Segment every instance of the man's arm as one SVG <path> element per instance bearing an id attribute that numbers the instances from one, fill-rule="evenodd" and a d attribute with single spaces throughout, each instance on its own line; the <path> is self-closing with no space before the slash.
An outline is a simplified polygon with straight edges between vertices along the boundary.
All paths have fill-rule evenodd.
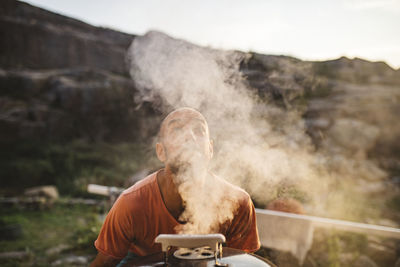
<path id="1" fill-rule="evenodd" d="M 94 245 L 98 251 L 98 254 L 91 266 L 115 266 L 123 258 L 127 255 L 129 247 L 133 238 L 133 234 L 132 213 L 131 208 L 129 205 L 130 200 L 122 195 L 121 195 L 114 204 L 107 216 L 100 231 L 99 235 Z"/>
<path id="2" fill-rule="evenodd" d="M 96 257 L 91 264 L 90 267 L 115 267 L 121 260 L 104 254 L 100 252 L 99 251 Z"/>
<path id="3" fill-rule="evenodd" d="M 257 251 L 260 247 L 260 243 L 258 235 L 255 212 L 254 206 L 248 194 L 247 197 L 241 200 L 240 203 L 238 213 L 234 218 L 231 225 L 231 230 L 228 235 L 226 243 L 228 247 L 236 248 L 244 251 L 250 253 Z"/>

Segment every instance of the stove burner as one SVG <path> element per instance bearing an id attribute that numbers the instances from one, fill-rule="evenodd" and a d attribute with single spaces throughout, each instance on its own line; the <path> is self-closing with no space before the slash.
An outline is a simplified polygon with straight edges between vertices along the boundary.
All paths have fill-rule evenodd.
<path id="1" fill-rule="evenodd" d="M 176 258 L 183 259 L 200 259 L 215 258 L 215 266 L 228 266 L 220 262 L 220 260 L 222 257 L 222 243 L 225 242 L 225 237 L 221 234 L 195 235 L 166 234 L 162 234 L 156 237 L 155 243 L 161 243 L 161 244 L 164 255 L 165 262 L 168 263 L 168 252 L 171 247 L 178 247 L 179 249 L 173 254 Z"/>
<path id="2" fill-rule="evenodd" d="M 173 255 L 177 258 L 182 259 L 192 259 L 190 260 L 202 259 L 213 258 L 214 254 L 211 248 L 207 246 L 206 247 L 192 248 L 181 248 L 176 251 L 175 251 Z"/>

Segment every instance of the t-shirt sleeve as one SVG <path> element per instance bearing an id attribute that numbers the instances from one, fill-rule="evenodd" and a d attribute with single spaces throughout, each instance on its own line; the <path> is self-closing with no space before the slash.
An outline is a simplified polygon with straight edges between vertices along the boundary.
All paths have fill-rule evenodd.
<path id="1" fill-rule="evenodd" d="M 95 242 L 95 246 L 98 251 L 106 255 L 110 256 L 114 258 L 121 259 L 125 257 L 127 253 L 131 243 L 134 239 L 133 232 L 133 227 L 132 218 L 128 203 L 128 199 L 123 195 L 121 195 L 114 204 L 109 212 L 101 229 L 98 237 Z"/>
<path id="2" fill-rule="evenodd" d="M 260 247 L 260 244 L 257 227 L 255 209 L 250 197 L 248 197 L 240 203 L 238 212 L 232 221 L 226 243 L 228 247 L 235 248 L 242 250 L 249 253 L 257 251 Z"/>

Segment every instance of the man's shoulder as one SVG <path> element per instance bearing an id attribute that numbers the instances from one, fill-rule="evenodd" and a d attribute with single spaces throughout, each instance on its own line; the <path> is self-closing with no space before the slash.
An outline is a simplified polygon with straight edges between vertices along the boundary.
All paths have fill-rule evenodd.
<path id="1" fill-rule="evenodd" d="M 156 179 L 158 171 L 157 171 L 153 173 L 144 178 L 122 192 L 121 196 L 126 197 L 132 197 L 136 195 L 139 195 L 144 192 L 154 190 L 157 185 L 157 179 Z"/>
<path id="2" fill-rule="evenodd" d="M 156 178 L 157 172 L 156 172 L 149 175 L 122 192 L 113 207 L 114 209 L 119 210 L 124 210 L 129 213 L 136 214 L 140 213 L 151 208 L 152 203 L 154 203 L 154 199 L 157 198 L 157 193 L 158 187 Z"/>
<path id="3" fill-rule="evenodd" d="M 214 180 L 225 195 L 231 196 L 236 199 L 242 202 L 246 202 L 247 203 L 250 199 L 250 195 L 243 189 L 238 186 L 233 184 L 222 178 L 214 174 L 212 174 Z"/>

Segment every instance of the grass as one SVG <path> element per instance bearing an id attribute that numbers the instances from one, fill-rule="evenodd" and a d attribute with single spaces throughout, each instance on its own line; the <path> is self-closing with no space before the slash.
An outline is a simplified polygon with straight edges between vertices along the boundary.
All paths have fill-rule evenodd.
<path id="1" fill-rule="evenodd" d="M 80 205 L 75 205 L 71 206 L 63 204 L 55 204 L 52 208 L 45 210 L 31 210 L 9 209 L 3 209 L 1 215 L 1 221 L 6 225 L 20 225 L 22 229 L 22 235 L 13 240 L 6 240 L 2 239 L 0 242 L 0 252 L 15 251 L 25 251 L 30 253 L 30 257 L 22 261 L 11 260 L 0 262 L 0 266 L 11 266 L 27 264 L 33 266 L 47 266 L 53 261 L 61 256 L 57 254 L 51 255 L 45 252 L 62 244 L 68 248 L 63 253 L 69 253 L 77 255 L 95 255 L 96 253 L 93 243 L 97 236 L 102 224 L 99 215 L 99 208 Z"/>

